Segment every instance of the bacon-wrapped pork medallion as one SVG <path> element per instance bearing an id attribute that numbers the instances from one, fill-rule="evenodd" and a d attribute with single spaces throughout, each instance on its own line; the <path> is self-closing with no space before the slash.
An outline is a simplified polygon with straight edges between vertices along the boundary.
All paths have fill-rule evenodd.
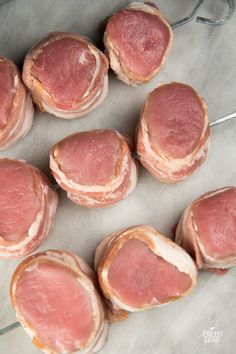
<path id="1" fill-rule="evenodd" d="M 137 152 L 143 166 L 156 178 L 162 182 L 167 183 L 174 183 L 185 179 L 191 175 L 205 160 L 207 155 L 210 137 L 210 130 L 208 120 L 207 106 L 205 101 L 191 86 L 181 83 L 173 82 L 168 84 L 162 84 L 152 91 L 148 96 L 145 102 L 137 127 Z"/>
<path id="2" fill-rule="evenodd" d="M 127 7 L 118 11 L 108 20 L 104 36 L 104 43 L 111 67 L 119 79 L 130 85 L 135 85 L 145 83 L 149 81 L 160 71 L 166 60 L 168 54 L 172 45 L 172 38 L 173 36 L 171 27 L 162 14 L 153 4 L 134 2 Z"/>
<path id="3" fill-rule="evenodd" d="M 27 90 L 22 81 L 20 72 L 12 61 L 4 57 L 0 57 L 0 150 L 7 149 L 21 138 L 27 134 L 32 125 L 34 109 L 30 93 Z"/>
<path id="4" fill-rule="evenodd" d="M 76 203 L 89 208 L 100 208 L 112 205 L 130 194 L 134 189 L 136 185 L 138 171 L 137 162 L 132 158 L 128 138 L 113 130 L 100 129 L 89 131 L 76 133 L 67 137 L 52 147 L 50 155 L 50 167 L 55 178 L 59 185 L 66 191 L 69 198 Z"/>
<path id="5" fill-rule="evenodd" d="M 12 278 L 10 292 L 13 306 L 16 312 L 16 316 L 26 331 L 30 336 L 34 345 L 45 352 L 61 354 L 78 352 L 87 353 L 92 353 L 97 351 L 104 345 L 107 334 L 108 327 L 103 303 L 97 289 L 94 273 L 85 262 L 74 254 L 70 252 L 55 250 L 49 250 L 29 257 L 18 266 Z"/>
<path id="6" fill-rule="evenodd" d="M 95 260 L 95 268 L 98 274 L 99 285 L 107 301 L 109 311 L 108 312 L 110 321 L 121 320 L 127 316 L 127 311 L 132 312 L 160 306 L 178 299 L 188 294 L 196 284 L 197 272 L 196 266 L 191 258 L 183 249 L 166 237 L 161 234 L 150 226 L 142 225 L 135 226 L 112 235 L 104 239 L 96 249 Z"/>
<path id="7" fill-rule="evenodd" d="M 40 110 L 50 112 L 58 117 L 68 119 L 81 117 L 89 113 L 101 103 L 107 95 L 108 87 L 108 61 L 104 54 L 95 47 L 90 41 L 76 33 L 62 32 L 55 32 L 47 35 L 32 48 L 27 55 L 24 62 L 23 73 L 23 79 L 26 85 L 32 93 L 33 99 L 38 106 Z"/>
<path id="8" fill-rule="evenodd" d="M 22 257 L 30 253 L 40 245 L 46 238 L 53 224 L 55 214 L 58 202 L 58 197 L 56 191 L 52 189 L 48 179 L 40 170 L 33 166 L 22 161 L 3 158 L 0 161 L 0 258 L 5 258 L 9 257 L 16 258 Z"/>
<path id="9" fill-rule="evenodd" d="M 176 234 L 176 242 L 184 248 L 193 258 L 196 262 L 198 268 L 217 270 L 221 274 L 220 270 L 229 268 L 236 265 L 236 187 L 224 187 L 204 194 L 197 199 L 187 207 L 177 227 Z"/>

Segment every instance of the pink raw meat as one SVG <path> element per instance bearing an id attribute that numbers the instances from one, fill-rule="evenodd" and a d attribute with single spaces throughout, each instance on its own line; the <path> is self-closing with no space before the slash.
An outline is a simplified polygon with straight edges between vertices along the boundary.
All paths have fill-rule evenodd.
<path id="1" fill-rule="evenodd" d="M 12 107 L 14 95 L 15 93 L 14 83 L 14 79 L 13 74 L 11 70 L 11 67 L 8 61 L 0 61 L 0 95 L 1 99 L 0 110 L 0 129 L 3 129 L 7 123 Z"/>
<path id="2" fill-rule="evenodd" d="M 22 162 L 5 159 L 0 161 L 0 235 L 4 240 L 9 241 L 17 242 L 24 236 L 35 219 L 40 207 L 40 198 L 35 189 L 34 179 L 32 173 Z"/>
<path id="3" fill-rule="evenodd" d="M 178 296 L 189 289 L 191 285 L 191 280 L 188 275 L 179 271 L 175 266 L 153 253 L 144 242 L 134 239 L 126 241 L 124 245 L 114 257 L 110 266 L 108 278 L 110 283 L 113 288 L 126 303 L 130 306 L 136 307 L 151 304 L 157 300 L 159 302 L 163 302 L 167 301 L 173 297 Z"/>
<path id="4" fill-rule="evenodd" d="M 119 153 L 120 143 L 118 136 L 114 131 L 110 130 L 99 131 L 98 129 L 93 131 L 77 135 L 73 135 L 61 142 L 58 152 L 58 162 L 61 167 L 61 170 L 71 179 L 72 179 L 78 183 L 86 185 L 105 185 L 116 173 L 117 157 Z"/>
<path id="5" fill-rule="evenodd" d="M 195 170 L 205 161 L 208 150 L 210 135 L 210 129 L 208 123 L 207 107 L 204 99 L 198 95 L 196 91 L 190 86 L 182 83 L 173 82 L 168 84 L 161 84 L 149 94 L 146 100 L 137 125 L 137 132 L 136 136 L 137 144 L 137 152 L 144 167 L 147 168 L 152 175 L 162 182 L 167 183 L 174 183 L 185 179 L 194 173 Z"/>
<path id="6" fill-rule="evenodd" d="M 8 148 L 15 144 L 18 140 L 26 135 L 30 129 L 32 125 L 34 110 L 31 96 L 24 85 L 21 78 L 21 74 L 15 64 L 7 58 L 0 56 L 0 151 Z"/>
<path id="7" fill-rule="evenodd" d="M 164 64 L 171 48 L 173 35 L 172 30 L 170 26 L 159 9 L 154 4 L 135 2 L 130 4 L 125 8 L 114 13 L 108 21 L 104 35 L 105 52 L 109 58 L 111 67 L 114 71 L 119 79 L 125 82 L 126 84 L 135 86 L 149 81 L 160 71 Z"/>
<path id="8" fill-rule="evenodd" d="M 57 351 L 66 348 L 66 351 L 72 352 L 76 350 L 75 341 L 82 342 L 88 338 L 93 330 L 93 314 L 89 296 L 83 287 L 80 285 L 72 271 L 50 263 L 40 262 L 40 263 L 24 271 L 18 281 L 15 295 L 17 300 L 18 309 L 25 320 L 36 332 L 43 342 L 49 347 Z"/>
<path id="9" fill-rule="evenodd" d="M 127 317 L 128 313 L 161 306 L 186 296 L 194 287 L 196 283 L 197 271 L 195 264 L 189 255 L 180 247 L 169 239 L 153 228 L 147 225 L 137 225 L 113 234 L 107 237 L 98 245 L 95 255 L 94 266 L 97 271 L 99 284 L 104 296 L 107 301 L 107 316 L 110 321 L 120 321 Z"/>
<path id="10" fill-rule="evenodd" d="M 236 265 L 236 187 L 225 187 L 214 191 L 209 192 L 201 196 L 191 204 L 188 207 L 181 218 L 176 231 L 176 241 L 187 250 L 196 261 L 198 268 L 211 269 L 216 269 L 218 272 Z"/>
<path id="11" fill-rule="evenodd" d="M 236 254 L 236 189 L 229 189 L 223 192 L 201 200 L 193 204 L 193 216 L 196 227 L 197 226 L 199 237 L 209 255 L 218 258 L 224 258 Z"/>
<path id="12" fill-rule="evenodd" d="M 67 137 L 53 146 L 50 153 L 50 167 L 55 178 L 60 186 L 66 191 L 69 198 L 76 203 L 91 208 L 102 208 L 113 204 L 124 198 L 133 191 L 136 185 L 138 172 L 137 163 L 131 156 L 130 143 L 127 138 L 114 130 L 101 129 L 94 130 L 76 133 Z"/>
<path id="13" fill-rule="evenodd" d="M 115 14 L 112 17 L 108 22 L 106 30 L 107 34 L 112 40 L 114 46 L 119 53 L 119 57 L 126 67 L 130 71 L 138 76 L 145 77 L 149 76 L 156 68 L 161 65 L 163 56 L 168 46 L 170 38 L 169 29 L 158 16 L 153 15 L 144 11 L 124 9 L 119 11 Z"/>
<path id="14" fill-rule="evenodd" d="M 69 119 L 81 117 L 92 111 L 96 107 L 105 99 L 108 89 L 108 61 L 105 55 L 94 46 L 88 39 L 83 37 L 76 33 L 68 32 L 54 32 L 47 35 L 38 42 L 27 54 L 24 62 L 23 71 L 23 79 L 32 94 L 34 101 L 40 110 L 49 112 L 61 118 Z"/>
<path id="15" fill-rule="evenodd" d="M 59 108 L 66 109 L 73 107 L 76 102 L 82 97 L 88 88 L 93 77 L 96 66 L 95 58 L 89 50 L 86 44 L 77 40 L 74 38 L 61 38 L 61 39 L 53 42 L 49 45 L 47 45 L 34 61 L 31 72 L 40 82 L 43 82 L 45 88 L 53 98 Z"/>
<path id="16" fill-rule="evenodd" d="M 169 155 L 173 158 L 182 158 L 189 154 L 195 149 L 199 142 L 204 125 L 204 115 L 205 113 L 200 99 L 195 92 L 190 86 L 178 83 L 173 83 L 161 86 L 152 92 L 149 96 L 148 102 L 145 106 L 145 115 L 147 122 L 151 142 L 159 148 L 164 154 Z"/>
<path id="17" fill-rule="evenodd" d="M 52 189 L 49 181 L 42 171 L 24 161 L 2 158 L 0 161 L 0 258 L 19 258 L 29 254 L 41 244 L 46 239 L 53 224 L 58 202 L 58 196 L 56 191 Z"/>
<path id="18" fill-rule="evenodd" d="M 98 291 L 94 273 L 87 263 L 73 253 L 60 250 L 48 250 L 29 257 L 19 264 L 14 273 L 11 281 L 10 292 L 12 303 L 18 319 L 32 339 L 32 343 L 38 348 L 48 353 L 56 353 L 60 354 L 80 352 L 85 353 L 93 353 L 99 350 L 105 343 L 108 328 L 103 301 Z"/>
<path id="19" fill-rule="evenodd" d="M 125 8 L 114 13 L 108 21 L 104 35 L 104 44 L 106 49 L 106 53 L 109 57 L 111 67 L 117 75 L 119 79 L 130 85 L 135 85 L 144 83 L 150 81 L 162 68 L 172 45 L 172 29 L 160 11 L 155 5 L 148 3 L 141 3 L 135 2 L 130 4 Z"/>

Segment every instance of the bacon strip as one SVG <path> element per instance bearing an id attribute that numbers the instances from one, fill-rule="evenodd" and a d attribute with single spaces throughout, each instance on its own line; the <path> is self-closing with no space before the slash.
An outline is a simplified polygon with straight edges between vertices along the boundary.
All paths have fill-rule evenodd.
<path id="1" fill-rule="evenodd" d="M 178 83 L 174 83 L 160 85 L 148 95 L 138 122 L 136 139 L 137 143 L 137 151 L 140 161 L 147 170 L 156 178 L 162 182 L 167 183 L 174 183 L 185 179 L 194 173 L 194 171 L 206 160 L 209 145 L 210 135 L 210 130 L 208 122 L 207 106 L 205 100 L 198 95 L 196 91 L 186 84 Z"/>
<path id="2" fill-rule="evenodd" d="M 151 227 L 146 225 L 138 225 L 114 234 L 104 239 L 99 245 L 96 250 L 94 265 L 98 275 L 99 284 L 108 304 L 108 318 L 112 321 L 121 320 L 127 317 L 127 312 L 133 312 L 150 308 L 161 306 L 178 299 L 186 295 L 193 289 L 196 284 L 197 271 L 194 263 L 191 258 L 183 249 Z"/>
<path id="3" fill-rule="evenodd" d="M 11 282 L 10 293 L 13 306 L 16 312 L 16 316 L 32 340 L 32 343 L 38 348 L 47 353 L 71 353 L 76 351 L 84 353 L 93 353 L 99 350 L 104 345 L 106 338 L 108 329 L 104 306 L 99 294 L 94 274 L 88 265 L 80 258 L 71 252 L 56 250 L 49 250 L 44 252 L 38 253 L 25 259 L 17 268 L 14 273 Z"/>
<path id="4" fill-rule="evenodd" d="M 180 220 L 176 232 L 176 242 L 180 245 L 185 248 L 195 261 L 199 269 L 210 269 L 220 271 L 231 267 L 236 264 L 236 187 L 225 187 L 206 193 L 201 196 L 188 206 Z"/>
<path id="5" fill-rule="evenodd" d="M 18 69 L 12 61 L 4 57 L 0 57 L 0 92 L 1 96 L 0 119 L 0 151 L 8 148 L 15 144 L 19 139 L 24 137 L 28 133 L 31 128 L 33 119 L 34 109 L 30 93 L 26 89 L 21 79 L 21 75 Z"/>
<path id="6" fill-rule="evenodd" d="M 170 26 L 159 9 L 154 6 L 147 3 L 142 3 L 134 2 L 127 7 L 116 12 L 108 21 L 104 35 L 104 43 L 111 67 L 116 74 L 118 78 L 127 84 L 135 86 L 149 81 L 160 71 L 164 64 L 172 46 L 172 42 L 173 34 Z"/>
<path id="7" fill-rule="evenodd" d="M 91 208 L 100 208 L 112 205 L 130 194 L 136 187 L 138 170 L 136 161 L 132 158 L 130 149 L 126 137 L 113 130 L 99 129 L 91 131 L 76 133 L 67 137 L 52 147 L 50 154 L 50 167 L 55 178 L 59 185 L 66 191 L 69 198 L 76 203 Z"/>
<path id="8" fill-rule="evenodd" d="M 0 160 L 0 253 L 0 258 L 19 258 L 29 254 L 41 244 L 46 239 L 53 224 L 56 210 L 58 203 L 58 196 L 55 190 L 53 190 L 48 179 L 40 170 L 33 166 L 22 161 L 16 160 L 12 160 L 4 158 Z"/>
<path id="9" fill-rule="evenodd" d="M 38 42 L 28 53 L 24 61 L 23 74 L 23 79 L 26 85 L 32 93 L 33 99 L 41 111 L 46 111 L 61 118 L 69 119 L 81 117 L 87 114 L 100 105 L 107 95 L 108 87 L 108 61 L 104 54 L 97 49 L 89 40 L 75 33 L 65 32 L 54 32 L 47 35 Z"/>

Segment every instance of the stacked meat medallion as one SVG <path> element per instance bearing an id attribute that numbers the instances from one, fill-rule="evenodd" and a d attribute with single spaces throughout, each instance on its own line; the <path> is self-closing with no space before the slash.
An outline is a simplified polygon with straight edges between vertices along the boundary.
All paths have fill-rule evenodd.
<path id="1" fill-rule="evenodd" d="M 151 227 L 144 225 L 139 225 L 119 232 L 105 238 L 97 248 L 95 258 L 95 267 L 97 270 L 99 283 L 108 305 L 108 317 L 111 321 L 123 319 L 127 315 L 127 311 L 132 312 L 160 306 L 178 299 L 186 295 L 193 289 L 196 284 L 197 272 L 196 267 L 192 259 L 183 249 Z"/>
<path id="2" fill-rule="evenodd" d="M 159 86 L 149 94 L 145 102 L 137 127 L 137 152 L 141 162 L 155 178 L 164 183 L 174 183 L 185 179 L 191 175 L 205 160 L 207 155 L 210 135 L 206 102 L 193 88 L 186 84 L 173 82 L 168 84 L 163 84 Z"/>
<path id="3" fill-rule="evenodd" d="M 50 165 L 53 175 L 60 186 L 65 189 L 69 198 L 76 203 L 91 208 L 99 208 L 111 205 L 128 196 L 136 186 L 138 169 L 136 161 L 132 158 L 129 139 L 114 130 L 106 130 L 98 129 L 90 131 L 77 133 L 70 136 L 57 143 L 51 150 L 50 157 Z"/>
<path id="4" fill-rule="evenodd" d="M 30 50 L 25 59 L 23 70 L 23 80 L 31 92 L 34 100 L 40 110 L 49 112 L 61 118 L 69 119 L 80 117 L 90 112 L 99 105 L 103 101 L 107 94 L 108 88 L 108 61 L 104 54 L 100 51 L 87 39 L 75 33 L 59 32 L 48 34 Z"/>
<path id="5" fill-rule="evenodd" d="M 1 97 L 0 112 L 0 150 L 2 150 L 10 147 L 26 134 L 31 128 L 34 110 L 30 94 L 26 89 L 22 81 L 20 72 L 13 62 L 6 58 L 0 56 L 0 93 Z"/>
<path id="6" fill-rule="evenodd" d="M 114 233 L 104 238 L 97 247 L 94 262 L 95 273 L 85 261 L 73 253 L 63 250 L 49 250 L 29 256 L 19 264 L 12 277 L 10 292 L 12 303 L 18 319 L 37 347 L 47 353 L 94 353 L 104 345 L 107 335 L 109 322 L 126 319 L 128 313 L 162 306 L 188 295 L 196 286 L 198 269 L 209 269 L 221 273 L 236 263 L 236 187 L 226 187 L 202 195 L 188 206 L 180 220 L 176 230 L 175 243 L 155 229 L 147 225 L 136 225 Z M 72 32 L 56 32 L 48 34 L 31 49 L 26 56 L 23 67 L 23 81 L 17 67 L 5 57 L 0 57 L 0 149 L 8 148 L 26 134 L 31 127 L 34 110 L 32 100 L 40 110 L 48 112 L 60 118 L 70 119 L 85 116 L 101 104 L 107 95 L 108 87 L 108 68 L 109 64 L 119 79 L 132 86 L 149 82 L 163 67 L 172 45 L 172 30 L 162 13 L 151 3 L 132 3 L 127 8 L 119 10 L 108 19 L 104 35 L 105 55 L 86 38 Z M 76 132 L 56 143 L 50 150 L 50 168 L 55 180 L 73 202 L 87 208 L 100 208 L 109 207 L 127 197 L 136 187 L 138 176 L 138 160 L 155 178 L 164 183 L 175 183 L 190 177 L 206 159 L 209 147 L 210 133 L 206 101 L 191 87 L 181 82 L 162 83 L 148 95 L 137 124 L 135 142 L 131 137 L 111 129 L 99 129 Z M 59 197 L 45 174 L 36 167 L 21 160 L 0 158 L 0 258 L 21 258 L 31 253 L 46 239 L 53 225 Z"/>
<path id="7" fill-rule="evenodd" d="M 213 191 L 209 192 L 201 196 L 190 205 L 185 211 L 178 225 L 176 235 L 176 242 L 188 251 L 195 261 L 199 269 L 203 268 L 219 270 L 230 268 L 236 264 L 236 241 L 235 237 L 236 231 L 236 187 L 226 187 Z"/>
<path id="8" fill-rule="evenodd" d="M 17 258 L 22 257 L 30 253 L 42 243 L 47 237 L 53 223 L 58 201 L 57 192 L 53 190 L 47 177 L 40 170 L 33 166 L 22 161 L 1 158 L 0 161 L 0 249 L 0 257 L 5 258 L 10 257 Z"/>
<path id="9" fill-rule="evenodd" d="M 144 3 L 134 2 L 126 8 L 115 13 L 108 21 L 104 35 L 104 44 L 109 57 L 110 65 L 119 79 L 130 85 L 135 85 L 145 83 L 149 81 L 160 71 L 164 64 L 167 56 L 171 48 L 173 34 L 170 25 L 165 19 L 162 13 L 151 3 Z"/>
<path id="10" fill-rule="evenodd" d="M 98 291 L 94 273 L 86 263 L 74 254 L 69 252 L 50 250 L 30 256 L 19 265 L 14 274 L 12 279 L 10 292 L 13 305 L 16 311 L 17 318 L 31 337 L 34 344 L 40 349 L 48 353 L 71 353 L 77 351 L 81 351 L 85 353 L 90 353 L 99 350 L 103 345 L 105 341 L 107 333 L 107 323 L 104 305 Z"/>

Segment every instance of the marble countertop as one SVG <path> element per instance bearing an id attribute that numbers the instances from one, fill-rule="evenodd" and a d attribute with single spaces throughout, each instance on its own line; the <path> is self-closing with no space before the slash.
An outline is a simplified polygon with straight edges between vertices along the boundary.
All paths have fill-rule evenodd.
<path id="1" fill-rule="evenodd" d="M 194 21 L 174 31 L 174 45 L 165 67 L 159 75 L 149 84 L 135 88 L 127 86 L 118 80 L 111 73 L 108 97 L 100 107 L 84 118 L 70 121 L 59 119 L 45 113 L 36 113 L 32 129 L 28 135 L 12 149 L 0 155 L 27 160 L 49 173 L 48 162 L 49 149 L 56 142 L 72 132 L 98 128 L 114 128 L 124 132 L 133 133 L 140 110 L 147 94 L 160 82 L 181 81 L 192 85 L 208 102 L 210 121 L 236 110 L 236 12 L 230 22 L 220 28 L 199 24 Z M 210 153 L 205 164 L 188 180 L 175 185 L 164 185 L 155 180 L 148 172 L 141 168 L 137 188 L 131 196 L 114 206 L 103 210 L 87 210 L 72 203 L 62 191 L 54 228 L 47 240 L 39 249 L 58 248 L 72 250 L 92 264 L 95 249 L 98 243 L 107 235 L 122 228 L 142 223 L 152 225 L 171 238 L 171 229 L 188 203 L 206 191 L 227 185 L 236 184 L 236 120 L 213 128 Z M 201 352 L 203 354 L 232 354 L 236 352 L 235 330 L 236 320 L 235 309 L 236 305 L 235 286 L 236 269 L 231 269 L 224 277 L 200 271 L 197 289 L 186 298 L 161 308 L 131 315 L 124 322 L 111 325 L 107 342 L 101 352 L 103 354 L 192 354 Z M 99 30 L 101 21 L 115 10 L 127 4 L 126 0 L 69 0 L 9 0 L 0 6 L 0 53 L 10 58 L 20 66 L 27 51 L 44 33 L 56 30 L 76 31 L 92 39 L 97 45 L 101 45 L 102 34 Z M 8 260 L 0 260 L 0 328 L 15 321 L 15 314 L 11 307 L 9 297 L 9 281 L 18 261 Z M 0 354 L 35 354 L 40 352 L 31 345 L 30 339 L 20 327 L 0 338 Z M 171 22 L 187 14 L 195 4 L 195 0 L 155 0 L 157 4 Z M 222 17 L 227 10 L 226 1 L 221 0 L 215 1 L 211 0 L 204 4 L 198 14 L 210 17 Z M 211 329 L 211 333 L 220 331 L 220 340 L 216 343 L 205 343 L 206 331 Z"/>

